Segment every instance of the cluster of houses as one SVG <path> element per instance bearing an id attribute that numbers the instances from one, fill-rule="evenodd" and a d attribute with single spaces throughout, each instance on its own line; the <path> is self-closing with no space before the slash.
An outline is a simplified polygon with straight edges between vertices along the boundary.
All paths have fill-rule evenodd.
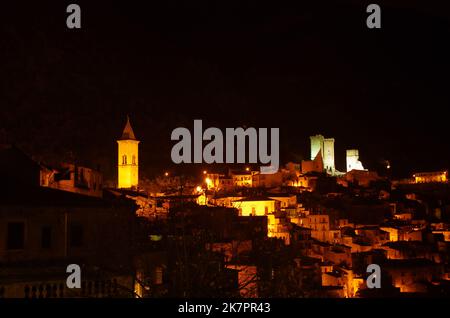
<path id="1" fill-rule="evenodd" d="M 122 137 L 119 141 L 123 144 L 119 154 L 119 183 L 126 186 L 106 187 L 100 171 L 73 163 L 50 166 L 37 162 L 14 146 L 0 146 L 0 174 L 2 178 L 0 196 L 0 235 L 0 297 L 187 297 L 352 297 L 419 295 L 450 295 L 450 189 L 446 172 L 416 173 L 413 180 L 395 182 L 363 168 L 355 151 L 349 153 L 351 166 L 360 167 L 340 174 L 334 167 L 334 145 L 332 139 L 312 138 L 312 159 L 299 163 L 289 163 L 274 174 L 262 174 L 249 167 L 218 173 L 205 171 L 199 176 L 186 179 L 166 173 L 155 181 L 152 188 L 138 184 L 138 143 L 128 121 Z M 83 274 L 82 288 L 74 290 L 66 287 L 66 267 L 70 264 L 80 264 Z M 371 264 L 378 264 L 382 271 L 381 291 L 366 287 L 367 267 Z"/>

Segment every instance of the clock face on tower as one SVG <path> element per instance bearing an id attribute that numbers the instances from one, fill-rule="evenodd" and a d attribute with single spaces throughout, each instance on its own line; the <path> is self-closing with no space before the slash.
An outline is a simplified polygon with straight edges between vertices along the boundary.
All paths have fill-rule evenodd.
<path id="1" fill-rule="evenodd" d="M 420 297 L 429 300 L 450 298 L 450 203 L 448 127 L 450 56 L 450 22 L 448 5 L 406 0 L 335 0 L 305 1 L 203 0 L 137 1 L 109 0 L 33 1 L 18 0 L 2 2 L 0 24 L 0 294 L 0 298 L 133 298 L 132 306 L 148 297 L 151 312 L 160 307 L 166 313 L 274 313 L 281 317 L 281 309 L 328 309 L 348 298 L 367 298 L 367 308 L 386 308 L 379 300 L 404 298 L 413 303 L 396 306 L 404 317 Z M 422 304 L 429 312 L 435 305 Z"/>

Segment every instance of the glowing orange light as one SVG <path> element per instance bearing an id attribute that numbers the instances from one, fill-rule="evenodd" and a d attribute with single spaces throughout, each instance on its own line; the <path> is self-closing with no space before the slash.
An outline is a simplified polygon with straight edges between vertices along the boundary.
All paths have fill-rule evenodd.
<path id="1" fill-rule="evenodd" d="M 205 170 L 204 169 L 203 174 L 206 174 L 208 172 Z"/>
<path id="2" fill-rule="evenodd" d="M 247 166 L 245 170 L 248 171 L 251 169 L 248 167 Z"/>
<path id="3" fill-rule="evenodd" d="M 164 172 L 166 173 L 164 174 L 166 177 L 170 175 L 169 174 L 168 172 Z"/>

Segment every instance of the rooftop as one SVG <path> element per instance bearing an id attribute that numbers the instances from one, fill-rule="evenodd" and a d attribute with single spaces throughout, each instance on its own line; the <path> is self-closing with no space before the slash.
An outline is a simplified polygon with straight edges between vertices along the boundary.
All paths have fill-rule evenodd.
<path id="1" fill-rule="evenodd" d="M 254 201 L 277 201 L 275 200 L 265 196 L 254 196 L 252 197 L 246 197 L 242 199 L 236 200 L 233 202 L 237 202 Z"/>
<path id="2" fill-rule="evenodd" d="M 122 134 L 121 138 L 118 140 L 136 140 L 136 138 L 134 134 L 134 132 L 131 126 L 129 116 L 127 116 L 127 121 L 123 131 Z"/>

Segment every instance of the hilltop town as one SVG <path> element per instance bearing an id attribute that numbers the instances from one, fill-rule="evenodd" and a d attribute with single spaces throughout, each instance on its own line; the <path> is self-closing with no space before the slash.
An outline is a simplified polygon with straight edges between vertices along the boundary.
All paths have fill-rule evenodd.
<path id="1" fill-rule="evenodd" d="M 101 171 L 72 162 L 62 162 L 57 167 L 33 160 L 31 155 L 12 145 L 3 145 L 0 149 L 0 174 L 2 178 L 0 208 L 0 250 L 0 297 L 52 298 L 57 297 L 244 297 L 249 298 L 272 297 L 399 297 L 417 295 L 443 296 L 450 293 L 450 190 L 447 171 L 414 172 L 409 179 L 393 180 L 389 177 L 390 164 L 386 164 L 386 174 L 381 174 L 364 168 L 357 149 L 346 149 L 346 170 L 340 172 L 335 166 L 334 139 L 316 135 L 310 137 L 311 147 L 310 160 L 287 163 L 274 174 L 262 174 L 257 166 L 247 165 L 208 169 L 193 177 L 177 175 L 170 171 L 163 171 L 155 179 L 141 178 L 139 155 L 139 142 L 128 118 L 117 144 L 117 181 L 115 186 L 106 186 Z M 82 270 L 82 289 L 68 289 L 65 283 L 67 264 L 79 264 Z M 381 267 L 381 288 L 367 288 L 367 266 L 375 263 Z"/>

